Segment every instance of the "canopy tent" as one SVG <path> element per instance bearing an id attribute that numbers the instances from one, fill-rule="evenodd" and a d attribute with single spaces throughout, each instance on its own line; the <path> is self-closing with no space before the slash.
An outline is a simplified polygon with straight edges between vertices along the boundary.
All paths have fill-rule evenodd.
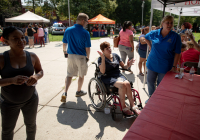
<path id="1" fill-rule="evenodd" d="M 115 24 L 115 21 L 107 18 L 100 14 L 95 17 L 89 20 L 88 21 L 89 24 Z"/>
<path id="2" fill-rule="evenodd" d="M 194 0 L 190 1 L 186 0 L 152 0 L 151 3 L 151 10 L 150 23 L 150 27 L 152 26 L 153 14 L 153 9 L 163 10 L 163 18 L 164 16 L 165 11 L 168 12 L 178 15 L 182 14 L 182 16 L 192 16 L 192 13 L 195 16 L 200 15 L 200 1 L 198 0 Z M 145 86 L 146 80 L 146 71 L 145 73 L 143 83 L 143 87 Z M 147 50 L 146 58 L 147 60 L 148 56 L 148 52 Z M 148 51 L 149 50 L 149 46 L 148 45 L 147 49 Z M 180 15 L 179 17 L 179 22 L 180 20 Z M 151 28 L 149 28 L 150 30 L 151 32 Z"/>
<path id="3" fill-rule="evenodd" d="M 47 19 L 33 13 L 29 11 L 27 11 L 27 12 L 21 15 L 15 17 L 9 18 L 5 18 L 5 22 L 19 22 L 23 23 L 38 22 L 45 22 L 46 23 L 51 21 Z"/>

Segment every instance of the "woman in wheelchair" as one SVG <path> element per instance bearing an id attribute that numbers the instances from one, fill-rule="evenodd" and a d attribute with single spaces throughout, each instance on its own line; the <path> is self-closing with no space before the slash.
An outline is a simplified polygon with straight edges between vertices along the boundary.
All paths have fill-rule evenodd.
<path id="1" fill-rule="evenodd" d="M 98 59 L 98 63 L 100 70 L 101 73 L 106 75 L 104 76 L 103 74 L 101 77 L 102 82 L 107 85 L 112 85 L 118 88 L 118 92 L 122 108 L 122 111 L 124 115 L 130 116 L 134 114 L 133 111 L 138 115 L 139 115 L 141 111 L 138 108 L 134 103 L 132 94 L 131 87 L 130 83 L 126 79 L 120 72 L 119 67 L 120 66 L 124 69 L 128 69 L 134 62 L 134 60 L 133 59 L 128 61 L 126 66 L 118 55 L 116 54 L 111 52 L 110 43 L 106 42 L 104 42 L 100 44 L 100 48 L 102 52 L 96 51 L 98 52 L 100 56 Z M 126 107 L 125 102 L 125 93 L 130 103 L 130 107 Z"/>

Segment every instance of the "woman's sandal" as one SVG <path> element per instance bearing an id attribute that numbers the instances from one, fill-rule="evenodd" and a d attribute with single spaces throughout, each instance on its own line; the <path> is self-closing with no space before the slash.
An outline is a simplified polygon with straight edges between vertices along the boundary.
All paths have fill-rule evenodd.
<path id="1" fill-rule="evenodd" d="M 127 107 L 123 109 L 122 110 L 123 115 L 127 116 L 131 116 L 135 114 Z"/>
<path id="2" fill-rule="evenodd" d="M 138 116 L 141 112 L 138 107 L 136 104 L 134 107 L 133 106 L 131 110 L 134 111 Z"/>
<path id="3" fill-rule="evenodd" d="M 144 74 L 143 73 L 139 73 L 140 76 L 144 76 Z"/>

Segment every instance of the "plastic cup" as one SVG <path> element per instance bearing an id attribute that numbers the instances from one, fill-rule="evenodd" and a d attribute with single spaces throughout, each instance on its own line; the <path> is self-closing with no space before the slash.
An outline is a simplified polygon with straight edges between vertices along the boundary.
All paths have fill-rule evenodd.
<path id="1" fill-rule="evenodd" d="M 110 108 L 104 108 L 104 112 L 105 114 L 109 114 L 110 112 Z"/>
<path id="2" fill-rule="evenodd" d="M 180 68 L 180 73 L 183 73 L 184 72 L 184 68 Z"/>

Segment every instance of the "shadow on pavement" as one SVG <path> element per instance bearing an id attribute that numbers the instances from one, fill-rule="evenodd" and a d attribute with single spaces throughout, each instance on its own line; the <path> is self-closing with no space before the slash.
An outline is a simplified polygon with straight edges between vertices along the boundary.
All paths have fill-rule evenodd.
<path id="1" fill-rule="evenodd" d="M 135 80 L 135 75 L 133 74 L 129 74 L 123 73 L 128 79 L 129 80 L 133 82 L 134 84 Z"/>
<path id="2" fill-rule="evenodd" d="M 88 111 L 86 110 L 87 108 L 86 102 L 82 100 L 83 99 L 79 97 L 78 99 L 77 97 L 77 103 L 75 102 L 71 102 L 69 101 L 65 104 L 61 104 L 59 107 L 57 114 L 57 119 L 59 123 L 66 125 L 70 125 L 72 128 L 77 129 L 83 126 L 86 122 L 88 118 Z M 81 103 L 81 108 L 85 108 L 84 109 L 80 109 L 68 108 L 67 107 L 70 103 L 70 106 L 80 106 Z"/>
<path id="3" fill-rule="evenodd" d="M 59 43 L 55 44 L 55 47 L 62 47 L 63 45 L 63 43 Z"/>
<path id="4" fill-rule="evenodd" d="M 104 130 L 105 128 L 111 126 L 109 127 L 114 127 L 121 131 L 125 131 L 130 128 L 130 127 L 134 121 L 135 119 L 136 118 L 124 119 L 122 118 L 122 114 L 120 113 L 118 113 L 116 117 L 117 117 L 117 119 L 115 122 L 112 118 L 111 113 L 109 114 L 105 114 L 104 112 L 100 111 L 89 111 L 89 113 L 97 122 L 99 124 L 100 132 L 97 134 L 96 135 L 95 139 L 100 139 L 102 138 L 104 134 Z M 94 110 L 91 104 L 88 106 L 88 110 Z"/>

